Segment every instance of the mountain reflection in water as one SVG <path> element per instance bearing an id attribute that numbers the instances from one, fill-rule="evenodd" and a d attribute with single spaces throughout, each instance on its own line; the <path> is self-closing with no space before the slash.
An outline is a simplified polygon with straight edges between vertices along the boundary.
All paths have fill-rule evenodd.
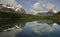
<path id="1" fill-rule="evenodd" d="M 3 19 L 1 20 L 0 18 L 0 37 L 14 37 L 17 33 L 21 31 L 25 25 L 26 21 L 22 21 L 19 19 L 12 19 L 14 20 L 10 19 Z"/>
<path id="2" fill-rule="evenodd" d="M 55 23 L 52 21 L 48 22 L 50 21 L 43 20 L 45 21 L 38 21 L 30 22 L 26 23 L 26 24 L 23 30 L 16 35 L 15 37 L 60 37 L 60 28 L 59 30 L 60 26 L 56 23 Z"/>
<path id="3" fill-rule="evenodd" d="M 19 20 L 13 23 L 9 23 L 11 24 L 15 24 L 19 26 L 19 28 L 17 28 L 13 26 L 13 28 L 16 28 L 10 31 L 0 32 L 0 37 L 60 37 L 60 28 L 59 30 L 60 26 L 58 23 L 57 23 L 53 21 L 47 20 L 34 21 L 30 22 L 32 21 Z M 20 26 L 21 24 L 22 28 Z"/>

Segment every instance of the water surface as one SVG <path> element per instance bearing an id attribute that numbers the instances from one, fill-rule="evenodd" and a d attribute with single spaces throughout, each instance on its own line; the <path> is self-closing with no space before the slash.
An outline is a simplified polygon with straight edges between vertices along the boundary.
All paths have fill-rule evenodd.
<path id="1" fill-rule="evenodd" d="M 16 28 L 16 26 L 13 27 L 16 29 L 11 29 L 11 31 L 8 31 L 0 32 L 0 37 L 60 37 L 60 24 L 57 23 L 49 20 L 38 20 L 40 21 L 35 21 L 27 22 L 19 21 L 19 24 L 15 24 L 18 25 L 19 28 Z M 21 27 L 20 26 L 20 25 L 25 25 Z"/>

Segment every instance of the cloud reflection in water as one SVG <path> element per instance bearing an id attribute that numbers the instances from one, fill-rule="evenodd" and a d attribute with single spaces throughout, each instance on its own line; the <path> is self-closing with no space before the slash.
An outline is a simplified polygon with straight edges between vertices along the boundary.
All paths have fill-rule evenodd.
<path id="1" fill-rule="evenodd" d="M 26 25 L 22 31 L 15 36 L 18 37 L 55 37 L 60 36 L 60 34 L 59 36 L 60 32 L 59 34 L 60 30 L 58 28 L 60 28 L 60 26 L 57 24 L 55 23 L 51 25 L 53 26 L 48 25 L 50 24 L 45 23 L 41 23 L 33 22 L 28 22 L 30 23 L 26 23 Z M 57 28 L 59 31 L 58 33 Z"/>

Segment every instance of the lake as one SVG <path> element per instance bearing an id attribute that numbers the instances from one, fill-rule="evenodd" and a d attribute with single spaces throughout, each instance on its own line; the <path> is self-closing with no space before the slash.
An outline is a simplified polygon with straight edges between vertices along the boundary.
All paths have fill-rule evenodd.
<path id="1" fill-rule="evenodd" d="M 11 28 L 6 29 L 0 32 L 0 37 L 60 37 L 60 24 L 57 23 L 53 21 L 49 20 L 44 20 L 32 21 L 28 22 L 27 20 L 27 22 L 22 20 L 20 20 L 16 23 L 17 22 L 13 23 L 16 24 Z"/>

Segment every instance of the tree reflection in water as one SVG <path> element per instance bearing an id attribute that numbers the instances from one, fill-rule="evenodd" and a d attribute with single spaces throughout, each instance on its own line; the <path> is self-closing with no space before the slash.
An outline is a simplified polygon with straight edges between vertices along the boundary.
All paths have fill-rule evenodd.
<path id="1" fill-rule="evenodd" d="M 8 20 L 4 22 L 2 21 L 2 23 L 0 23 L 1 24 L 2 24 L 0 28 L 2 27 L 3 24 L 5 27 L 3 27 L 5 32 L 0 32 L 0 35 L 1 37 L 14 37 L 15 36 L 15 37 L 58 37 L 59 36 L 60 37 L 59 33 L 60 34 L 60 29 L 59 28 L 60 28 L 59 24 L 53 21 L 51 21 L 49 20 L 49 21 L 48 20 L 47 21 L 46 20 L 40 20 L 40 21 L 33 21 L 32 22 L 27 20 Z M 11 21 L 9 22 L 9 21 Z M 7 24 L 9 24 L 7 25 Z M 8 22 L 8 23 L 7 22 Z M 7 30 L 7 31 L 6 30 Z"/>
<path id="2" fill-rule="evenodd" d="M 60 28 L 59 30 L 60 26 L 58 24 L 51 21 L 50 22 L 44 21 L 46 22 L 42 21 L 36 21 L 32 22 L 26 23 L 26 25 L 22 31 L 18 33 L 15 37 L 60 37 L 59 33 L 60 35 Z"/>

